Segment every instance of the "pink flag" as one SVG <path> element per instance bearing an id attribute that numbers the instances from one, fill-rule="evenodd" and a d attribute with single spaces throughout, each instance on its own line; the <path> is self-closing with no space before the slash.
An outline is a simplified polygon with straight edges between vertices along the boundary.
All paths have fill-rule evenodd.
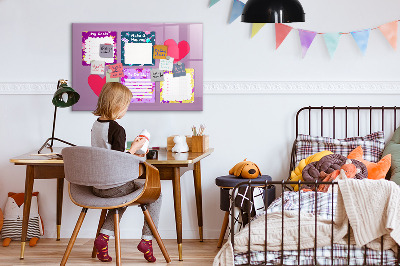
<path id="1" fill-rule="evenodd" d="M 304 58 L 307 52 L 315 37 L 317 33 L 317 32 L 310 31 L 299 29 L 300 43 L 301 41 L 302 51 L 302 57 Z"/>
<path id="2" fill-rule="evenodd" d="M 396 50 L 397 46 L 397 37 L 398 25 L 398 21 L 392 21 L 394 22 L 387 23 L 378 27 L 383 34 L 394 49 Z"/>
<path id="3" fill-rule="evenodd" d="M 290 32 L 292 29 L 293 28 L 284 24 L 279 23 L 275 23 L 276 39 L 276 49 L 278 49 L 278 48 Z"/>

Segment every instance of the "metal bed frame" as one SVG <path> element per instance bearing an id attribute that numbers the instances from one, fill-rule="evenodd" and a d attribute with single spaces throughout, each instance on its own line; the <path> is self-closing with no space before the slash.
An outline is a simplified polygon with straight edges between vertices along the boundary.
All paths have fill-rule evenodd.
<path id="1" fill-rule="evenodd" d="M 349 113 L 356 112 L 357 120 L 357 136 L 360 136 L 360 113 L 369 112 L 369 132 L 372 133 L 373 115 L 377 112 L 381 111 L 381 130 L 385 131 L 385 114 L 388 111 L 393 112 L 393 130 L 396 130 L 397 120 L 397 112 L 400 108 L 396 107 L 371 107 L 373 106 L 365 107 L 338 107 L 334 106 L 330 107 L 310 107 L 302 107 L 296 114 L 296 139 L 299 134 L 300 119 L 300 115 L 304 111 L 308 111 L 308 134 L 311 135 L 312 127 L 311 123 L 312 121 L 312 111 L 319 111 L 320 119 L 320 136 L 324 136 L 324 117 L 327 114 L 326 110 L 330 110 L 332 120 L 333 138 L 336 138 L 336 132 L 337 112 L 344 112 L 344 121 L 341 121 L 346 133 L 344 137 L 348 137 Z M 266 198 L 268 198 L 268 187 L 272 185 L 281 186 L 282 194 L 287 190 L 291 190 L 289 185 L 295 184 L 300 186 L 301 184 L 314 185 L 314 191 L 317 192 L 318 186 L 326 184 L 332 185 L 332 189 L 338 184 L 336 181 L 328 182 L 321 182 L 317 181 L 313 182 L 291 181 L 249 181 L 241 183 L 234 187 L 231 195 L 235 195 L 236 190 L 240 187 L 247 186 L 263 188 L 265 192 Z M 231 207 L 231 224 L 230 241 L 234 249 L 234 219 L 235 215 L 234 200 L 232 196 Z M 264 261 L 258 265 L 272 265 L 267 263 L 267 238 L 268 226 L 267 211 L 265 211 L 265 236 Z M 315 231 L 313 264 L 306 265 L 318 265 L 316 252 L 317 244 L 317 215 L 315 215 Z M 247 247 L 247 265 L 251 265 L 251 251 L 250 247 L 251 239 L 251 220 L 250 218 L 248 223 L 249 231 L 249 241 Z M 332 193 L 332 222 L 331 255 L 332 266 L 334 261 L 333 238 L 333 230 L 334 218 L 333 214 L 334 208 L 334 193 Z M 283 254 L 284 248 L 284 219 L 282 215 L 282 232 L 280 256 L 280 265 L 284 265 L 283 262 L 284 258 Z M 289 177 L 291 171 L 296 168 L 295 161 L 296 156 L 295 151 L 296 140 L 293 145 L 291 156 Z M 350 265 L 350 226 L 349 224 L 347 238 L 347 265 Z M 300 263 L 300 256 L 301 252 L 300 245 L 301 239 L 299 230 L 298 236 L 297 265 L 305 265 Z M 381 248 L 380 265 L 384 265 L 383 256 L 383 235 L 381 238 Z M 400 265 L 400 246 L 397 245 L 398 251 L 395 265 Z M 364 261 L 363 265 L 367 265 L 367 261 L 366 246 L 363 246 L 364 252 Z M 315 193 L 315 213 L 317 213 L 317 201 L 318 203 L 317 193 Z M 298 225 L 300 228 L 300 203 L 298 212 L 299 216 Z M 282 212 L 284 212 L 284 197 L 282 197 Z M 264 202 L 265 210 L 267 210 L 267 201 Z M 299 200 L 301 203 L 301 193 L 299 189 Z M 252 198 L 252 191 L 250 188 L 250 198 Z"/>

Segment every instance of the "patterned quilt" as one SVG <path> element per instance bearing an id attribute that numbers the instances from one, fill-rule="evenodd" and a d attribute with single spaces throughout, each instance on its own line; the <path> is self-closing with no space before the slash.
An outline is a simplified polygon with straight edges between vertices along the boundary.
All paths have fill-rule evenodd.
<path id="1" fill-rule="evenodd" d="M 350 245 L 350 252 L 347 245 L 334 244 L 333 247 L 329 246 L 316 249 L 316 265 L 383 265 L 396 265 L 396 256 L 392 250 L 385 250 L 382 257 L 381 252 L 362 247 L 358 247 L 354 245 Z M 334 216 L 336 205 L 336 194 L 317 192 L 317 197 L 315 197 L 315 192 L 294 192 L 290 191 L 284 193 L 283 197 L 278 198 L 268 207 L 267 214 L 282 211 L 282 202 L 284 210 L 298 210 L 300 207 L 300 211 L 315 214 L 327 219 L 332 219 L 332 208 Z M 283 259 L 281 259 L 282 255 L 280 251 L 254 252 L 250 252 L 250 265 L 256 265 L 260 264 L 265 265 L 279 265 L 283 262 L 284 265 L 298 265 L 300 260 L 300 265 L 315 265 L 315 256 L 314 249 L 301 250 L 299 256 L 297 250 L 287 251 L 283 251 Z M 248 253 L 235 254 L 235 265 L 249 265 L 248 260 Z M 254 219 L 266 214 L 264 213 L 256 216 Z M 268 258 L 265 264 L 265 255 Z M 332 250 L 333 252 L 333 263 L 332 260 Z"/>

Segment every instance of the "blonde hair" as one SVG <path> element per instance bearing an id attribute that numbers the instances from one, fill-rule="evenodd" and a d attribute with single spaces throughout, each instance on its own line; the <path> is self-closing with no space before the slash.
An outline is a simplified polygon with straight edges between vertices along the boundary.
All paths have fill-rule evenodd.
<path id="1" fill-rule="evenodd" d="M 130 102 L 132 98 L 132 94 L 130 90 L 125 86 L 118 82 L 107 82 L 103 87 L 99 96 L 96 108 L 93 114 L 97 116 L 102 116 L 108 119 L 113 120 L 117 119 L 119 114 L 123 109 Z"/>

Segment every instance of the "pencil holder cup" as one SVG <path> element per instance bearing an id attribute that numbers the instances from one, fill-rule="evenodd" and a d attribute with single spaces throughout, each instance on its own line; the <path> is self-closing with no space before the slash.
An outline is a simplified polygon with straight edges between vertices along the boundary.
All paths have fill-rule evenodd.
<path id="1" fill-rule="evenodd" d="M 207 135 L 203 135 L 201 136 L 192 136 L 191 151 L 194 152 L 204 152 L 208 150 L 209 148 L 209 136 Z"/>

